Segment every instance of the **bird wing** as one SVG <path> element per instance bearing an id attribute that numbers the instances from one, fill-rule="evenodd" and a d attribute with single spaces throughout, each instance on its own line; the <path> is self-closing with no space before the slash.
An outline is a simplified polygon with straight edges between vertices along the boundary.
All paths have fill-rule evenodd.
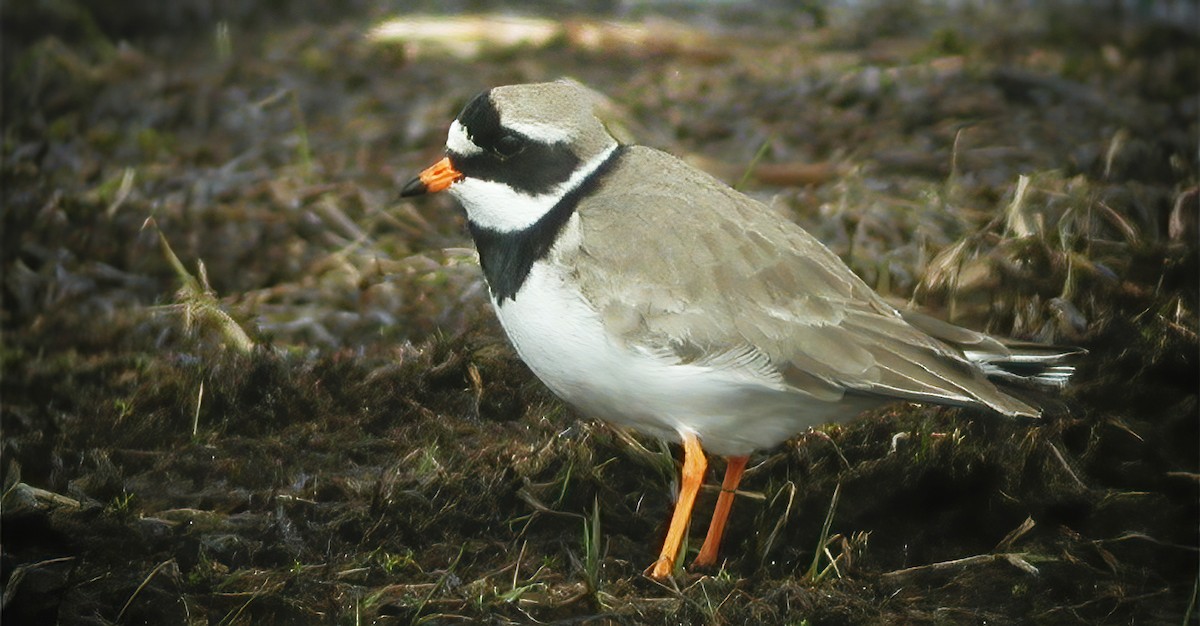
<path id="1" fill-rule="evenodd" d="M 631 147 L 605 179 L 604 191 L 584 198 L 578 208 L 581 244 L 560 260 L 571 267 L 586 299 L 597 309 L 610 333 L 634 348 L 684 362 L 749 368 L 762 377 L 822 400 L 835 401 L 848 391 L 950 404 L 988 407 L 1003 414 L 1037 416 L 1038 410 L 999 391 L 959 350 L 911 326 L 814 237 L 767 207 L 669 155 L 649 148 Z"/>

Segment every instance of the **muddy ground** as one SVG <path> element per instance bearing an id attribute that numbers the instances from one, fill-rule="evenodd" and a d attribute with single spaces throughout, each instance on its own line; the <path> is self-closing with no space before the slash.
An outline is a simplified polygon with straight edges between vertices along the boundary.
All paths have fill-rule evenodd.
<path id="1" fill-rule="evenodd" d="M 2 17 L 3 89 L 2 545 L 3 620 L 7 624 L 397 624 L 417 623 L 1180 624 L 1196 623 L 1200 462 L 1198 407 L 1197 121 L 1200 117 L 1200 49 L 1192 4 L 972 3 L 958 8 L 884 1 L 824 9 L 805 3 L 686 5 L 592 2 L 588 13 L 464 3 L 472 11 L 443 20 L 369 4 L 187 2 L 115 8 L 103 2 L 7 3 Z M 513 355 L 492 317 L 460 213 L 449 198 L 398 201 L 397 187 L 439 155 L 448 123 L 469 98 L 488 85 L 573 77 L 609 95 L 614 129 L 692 160 L 808 227 L 884 294 L 963 324 L 1011 336 L 1088 348 L 1075 381 L 1040 422 L 1015 422 L 975 411 L 899 403 L 753 456 L 716 571 L 683 571 L 663 585 L 641 575 L 656 553 L 672 503 L 678 450 L 593 422 L 557 402 Z M 715 496 L 702 491 L 689 547 L 694 552 Z"/>

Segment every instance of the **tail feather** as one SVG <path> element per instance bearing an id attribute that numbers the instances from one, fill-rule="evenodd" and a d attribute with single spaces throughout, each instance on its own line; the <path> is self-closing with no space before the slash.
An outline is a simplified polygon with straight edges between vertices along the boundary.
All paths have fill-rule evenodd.
<path id="1" fill-rule="evenodd" d="M 1001 352 L 964 350 L 964 354 L 970 361 L 977 363 L 988 377 L 999 382 L 1057 388 L 1062 388 L 1068 383 L 1076 368 L 1076 362 L 1087 352 L 1083 349 L 1071 347 L 1010 342 L 1002 342 L 1006 350 Z"/>
<path id="2" fill-rule="evenodd" d="M 1065 386 L 1075 371 L 1075 364 L 1088 352 L 1082 348 L 1040 344 L 1031 342 L 1003 339 L 953 325 L 913 310 L 903 310 L 902 315 L 909 324 L 940 340 L 958 348 L 967 359 L 977 364 L 988 378 L 1004 385 L 1028 386 L 1057 389 Z"/>

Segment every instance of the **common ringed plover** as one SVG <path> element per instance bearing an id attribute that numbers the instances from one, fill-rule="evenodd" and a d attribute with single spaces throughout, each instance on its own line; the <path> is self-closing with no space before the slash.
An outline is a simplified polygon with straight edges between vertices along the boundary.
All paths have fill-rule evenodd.
<path id="1" fill-rule="evenodd" d="M 899 399 L 985 409 L 1007 416 L 1038 417 L 1039 408 L 1002 390 L 1017 379 L 1062 386 L 1073 371 L 1068 359 L 1079 351 L 1008 342 L 890 306 L 812 235 L 760 203 L 669 154 L 647 147 L 619 144 L 593 112 L 598 97 L 575 82 L 555 82 L 494 87 L 471 100 L 449 127 L 446 156 L 403 187 L 403 197 L 447 190 L 464 208 L 497 316 L 520 357 L 555 394 L 584 413 L 683 445 L 684 455 L 680 493 L 660 555 L 647 572 L 657 579 L 671 574 L 707 464 L 704 449 L 727 457 L 726 473 L 707 536 L 694 565 L 714 565 L 734 494 L 751 451 L 773 447 L 799 432 L 825 423 L 846 421 L 866 410 Z"/>

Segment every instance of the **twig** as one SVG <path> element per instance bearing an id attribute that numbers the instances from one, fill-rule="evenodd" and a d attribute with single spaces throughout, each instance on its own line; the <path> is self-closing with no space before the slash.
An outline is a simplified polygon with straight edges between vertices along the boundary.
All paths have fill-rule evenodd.
<path id="1" fill-rule="evenodd" d="M 907 568 L 884 573 L 881 577 L 888 578 L 894 578 L 906 576 L 917 573 L 936 572 L 961 569 L 972 566 L 1000 561 L 1010 564 L 1028 573 L 1036 575 L 1038 571 L 1036 567 L 1026 561 L 1023 553 L 1002 553 L 1000 554 L 991 554 L 979 555 Z"/>
<path id="2" fill-rule="evenodd" d="M 77 557 L 59 557 L 28 565 L 21 565 L 16 567 L 12 572 L 3 590 L 2 596 L 0 596 L 0 610 L 7 608 L 9 603 L 13 600 L 27 572 L 37 569 L 54 565 L 75 561 Z"/>
<path id="3" fill-rule="evenodd" d="M 114 621 L 114 623 L 119 623 L 127 610 L 134 600 L 147 585 L 154 576 L 163 568 L 169 564 L 174 563 L 174 559 L 170 559 L 157 565 L 146 577 L 129 598 L 124 605 Z"/>
<path id="4" fill-rule="evenodd" d="M 775 495 L 769 505 L 773 506 L 775 501 L 783 491 L 784 488 L 788 489 L 788 501 L 785 510 L 776 523 L 764 544 L 761 556 L 762 561 L 765 561 L 773 546 L 778 534 L 790 516 L 792 507 L 795 499 L 797 489 L 795 484 L 791 481 L 787 481 L 784 486 Z"/>
<path id="5" fill-rule="evenodd" d="M 204 382 L 200 381 L 192 423 L 192 437 L 195 438 L 198 433 L 198 426 L 204 393 Z"/>
<path id="6" fill-rule="evenodd" d="M 1055 457 L 1060 463 L 1069 475 L 1081 489 L 1089 490 L 1089 488 L 1078 476 L 1073 470 L 1065 458 L 1053 443 L 1047 441 L 1047 445 L 1053 453 Z"/>
<path id="7" fill-rule="evenodd" d="M 1007 552 L 1015 543 L 1018 540 L 1034 528 L 1035 523 L 1032 517 L 1027 517 L 1019 526 L 1005 536 L 997 545 L 992 552 Z"/>
<path id="8" fill-rule="evenodd" d="M 465 552 L 466 545 L 465 543 L 460 546 L 460 552 L 447 567 L 445 571 L 416 608 L 414 614 L 416 624 L 425 621 L 420 616 L 421 612 L 423 611 L 439 588 L 443 586 L 452 574 L 454 569 L 457 565 Z"/>
<path id="9" fill-rule="evenodd" d="M 256 591 L 251 592 L 248 599 L 231 615 L 227 614 L 217 626 L 220 626 L 226 623 L 233 624 L 249 605 L 254 600 L 262 595 L 263 591 L 271 581 L 269 575 Z M 227 618 L 230 621 L 226 622 Z"/>
<path id="10" fill-rule="evenodd" d="M 821 430 L 813 430 L 812 434 L 821 438 L 830 443 L 838 457 L 841 461 L 846 469 L 850 469 L 851 466 L 837 444 L 829 434 Z"/>
<path id="11" fill-rule="evenodd" d="M 1200 592 L 1200 575 L 1198 575 L 1192 589 L 1188 604 L 1182 624 L 1186 626 L 1191 622 L 1191 617 L 1197 604 L 1198 592 Z"/>

